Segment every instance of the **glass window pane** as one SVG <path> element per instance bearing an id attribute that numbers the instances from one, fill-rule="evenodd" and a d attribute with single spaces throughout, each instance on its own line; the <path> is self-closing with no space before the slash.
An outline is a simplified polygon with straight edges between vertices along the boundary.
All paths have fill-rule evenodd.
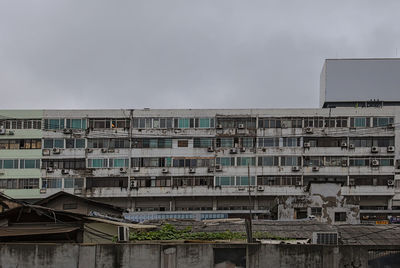
<path id="1" fill-rule="evenodd" d="M 85 148 L 85 139 L 76 139 L 76 143 L 75 148 Z"/>
<path id="2" fill-rule="evenodd" d="M 64 140 L 62 139 L 54 139 L 54 148 L 64 148 Z"/>

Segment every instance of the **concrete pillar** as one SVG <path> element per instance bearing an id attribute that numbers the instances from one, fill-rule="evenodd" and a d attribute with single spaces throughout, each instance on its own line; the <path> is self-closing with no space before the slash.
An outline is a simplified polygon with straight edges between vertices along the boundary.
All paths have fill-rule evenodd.
<path id="1" fill-rule="evenodd" d="M 176 202 L 174 198 L 173 197 L 170 201 L 170 211 L 175 211 L 176 209 Z"/>
<path id="2" fill-rule="evenodd" d="M 254 205 L 253 209 L 256 210 L 258 210 L 259 204 L 257 203 L 259 203 L 257 198 L 254 198 Z"/>

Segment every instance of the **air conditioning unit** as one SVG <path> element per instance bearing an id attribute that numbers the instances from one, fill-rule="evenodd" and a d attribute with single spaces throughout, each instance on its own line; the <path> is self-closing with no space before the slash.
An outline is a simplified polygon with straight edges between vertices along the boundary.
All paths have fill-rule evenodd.
<path id="1" fill-rule="evenodd" d="M 122 226 L 118 226 L 118 236 L 117 241 L 120 242 L 129 242 L 129 227 Z"/>
<path id="2" fill-rule="evenodd" d="M 244 124 L 238 124 L 238 129 L 244 129 Z"/>
<path id="3" fill-rule="evenodd" d="M 313 232 L 312 237 L 312 244 L 329 245 L 338 245 L 338 233 L 336 232 Z"/>
<path id="4" fill-rule="evenodd" d="M 50 173 L 54 172 L 54 169 L 51 167 L 47 167 L 46 170 L 46 172 Z"/>
<path id="5" fill-rule="evenodd" d="M 42 151 L 42 155 L 45 156 L 50 156 L 50 150 L 48 149 L 43 149 Z"/>
<path id="6" fill-rule="evenodd" d="M 130 183 L 130 188 L 133 189 L 137 189 L 138 188 L 138 184 L 136 180 L 131 180 Z"/>
<path id="7" fill-rule="evenodd" d="M 73 130 L 72 132 L 72 129 L 64 129 L 63 132 L 65 134 L 72 134 Z"/>
<path id="8" fill-rule="evenodd" d="M 93 149 L 89 148 L 87 148 L 86 151 L 88 153 L 92 153 L 93 151 Z"/>
<path id="9" fill-rule="evenodd" d="M 281 123 L 281 128 L 288 128 L 288 127 L 285 123 Z"/>
<path id="10" fill-rule="evenodd" d="M 108 151 L 108 149 L 104 148 L 102 148 L 101 151 L 101 153 L 107 153 Z"/>
<path id="11" fill-rule="evenodd" d="M 313 132 L 313 128 L 309 127 L 306 127 L 305 129 L 305 133 L 310 134 L 314 133 Z"/>
<path id="12" fill-rule="evenodd" d="M 196 169 L 194 168 L 189 168 L 189 173 L 196 173 Z"/>
<path id="13" fill-rule="evenodd" d="M 208 147 L 207 150 L 209 152 L 214 152 L 214 148 L 212 147 Z"/>
<path id="14" fill-rule="evenodd" d="M 377 146 L 373 146 L 372 148 L 371 146 L 371 153 L 378 153 L 379 151 L 378 147 Z"/>
<path id="15" fill-rule="evenodd" d="M 14 131 L 10 131 L 9 130 L 8 135 L 14 135 Z"/>
<path id="16" fill-rule="evenodd" d="M 242 147 L 241 149 L 240 147 L 240 152 L 246 152 L 246 148 Z"/>
<path id="17" fill-rule="evenodd" d="M 127 173 L 127 169 L 125 168 L 120 168 L 119 170 L 121 174 L 126 174 Z"/>
<path id="18" fill-rule="evenodd" d="M 0 135 L 5 135 L 6 133 L 6 129 L 2 127 L 1 129 L 0 127 Z"/>
<path id="19" fill-rule="evenodd" d="M 41 190 L 40 188 L 40 194 L 46 194 L 47 190 L 46 188 L 42 188 Z"/>
<path id="20" fill-rule="evenodd" d="M 169 172 L 167 168 L 163 168 L 162 170 L 162 174 L 163 173 L 165 174 Z"/>
<path id="21" fill-rule="evenodd" d="M 348 164 L 347 160 L 342 160 L 341 164 L 343 168 L 344 167 L 347 167 L 348 165 Z"/>
<path id="22" fill-rule="evenodd" d="M 63 168 L 61 172 L 64 176 L 65 175 L 69 174 L 69 170 L 64 169 Z"/>
<path id="23" fill-rule="evenodd" d="M 222 124 L 217 124 L 216 127 L 216 129 L 222 129 L 223 128 Z"/>
<path id="24" fill-rule="evenodd" d="M 140 171 L 140 167 L 133 167 L 133 171 L 135 172 L 139 172 Z"/>
<path id="25" fill-rule="evenodd" d="M 74 194 L 78 195 L 82 194 L 82 189 L 80 188 L 75 188 L 74 190 Z"/>
<path id="26" fill-rule="evenodd" d="M 304 142 L 303 145 L 304 148 L 310 148 L 311 146 L 312 145 L 308 142 Z"/>
<path id="27" fill-rule="evenodd" d="M 388 186 L 394 186 L 394 180 L 388 180 L 387 183 Z"/>
<path id="28" fill-rule="evenodd" d="M 110 153 L 114 153 L 115 151 L 115 149 L 108 149 L 107 152 Z"/>
<path id="29" fill-rule="evenodd" d="M 349 149 L 355 149 L 355 145 L 353 144 L 349 144 Z"/>
<path id="30" fill-rule="evenodd" d="M 60 148 L 53 148 L 53 154 L 60 154 L 61 152 Z"/>
<path id="31" fill-rule="evenodd" d="M 257 191 L 264 191 L 264 186 L 257 186 Z"/>
<path id="32" fill-rule="evenodd" d="M 390 129 L 394 129 L 395 127 L 393 123 L 391 123 L 387 125 L 387 128 Z"/>
<path id="33" fill-rule="evenodd" d="M 300 171 L 300 167 L 298 166 L 293 166 L 292 169 L 293 172 L 297 172 Z"/>
<path id="34" fill-rule="evenodd" d="M 374 158 L 371 162 L 371 165 L 374 166 L 379 166 L 380 164 L 379 160 L 375 159 Z"/>
<path id="35" fill-rule="evenodd" d="M 395 151 L 395 147 L 393 146 L 388 146 L 387 148 L 387 152 L 390 153 L 394 153 Z"/>
<path id="36" fill-rule="evenodd" d="M 320 167 L 316 166 L 313 166 L 312 169 L 313 172 L 315 172 L 319 171 Z"/>
<path id="37" fill-rule="evenodd" d="M 214 168 L 212 167 L 210 167 L 207 169 L 208 173 L 213 173 L 214 172 Z"/>
<path id="38" fill-rule="evenodd" d="M 230 150 L 230 154 L 237 154 L 238 152 L 237 148 L 231 148 Z"/>
<path id="39" fill-rule="evenodd" d="M 341 148 L 347 148 L 347 142 L 341 142 Z"/>
<path id="40" fill-rule="evenodd" d="M 240 191 L 243 191 L 247 188 L 243 187 L 238 187 L 239 192 Z"/>
<path id="41" fill-rule="evenodd" d="M 222 172 L 222 166 L 218 164 L 219 165 L 215 165 L 215 171 L 218 172 Z"/>
<path id="42" fill-rule="evenodd" d="M 4 175 L 5 173 L 4 172 L 0 172 L 0 176 Z"/>
<path id="43" fill-rule="evenodd" d="M 300 181 L 296 181 L 295 185 L 298 186 L 302 187 L 300 186 L 302 186 L 302 182 Z"/>

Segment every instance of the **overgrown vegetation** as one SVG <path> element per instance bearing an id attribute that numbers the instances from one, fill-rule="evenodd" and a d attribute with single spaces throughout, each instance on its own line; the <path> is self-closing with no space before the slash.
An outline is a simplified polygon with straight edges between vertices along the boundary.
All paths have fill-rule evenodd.
<path id="1" fill-rule="evenodd" d="M 245 240 L 247 235 L 243 232 L 232 232 L 228 230 L 223 232 L 192 232 L 192 228 L 190 226 L 182 230 L 177 230 L 175 226 L 170 224 L 164 224 L 160 230 L 145 232 L 147 231 L 142 231 L 130 233 L 130 240 L 140 241 L 153 240 L 202 240 L 206 241 L 223 240 Z M 287 239 L 274 236 L 266 232 L 254 232 L 253 237 L 257 239 L 266 239 L 287 240 Z"/>

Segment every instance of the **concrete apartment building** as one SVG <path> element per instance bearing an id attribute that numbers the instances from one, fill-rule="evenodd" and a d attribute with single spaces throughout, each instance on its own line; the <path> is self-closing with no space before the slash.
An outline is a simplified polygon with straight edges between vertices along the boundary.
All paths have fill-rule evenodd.
<path id="1" fill-rule="evenodd" d="M 0 110 L 0 191 L 14 198 L 35 201 L 62 191 L 126 208 L 130 211 L 125 217 L 136 220 L 167 218 L 186 218 L 205 219 L 235 217 L 249 214 L 250 207 L 254 217 L 284 220 L 314 218 L 319 221 L 337 224 L 383 219 L 400 214 L 399 123 L 400 119 L 399 88 L 400 59 L 352 60 L 326 60 L 321 75 L 321 108 L 309 109 L 192 109 L 62 110 Z M 349 87 L 346 91 L 336 89 L 339 84 L 341 89 Z"/>

